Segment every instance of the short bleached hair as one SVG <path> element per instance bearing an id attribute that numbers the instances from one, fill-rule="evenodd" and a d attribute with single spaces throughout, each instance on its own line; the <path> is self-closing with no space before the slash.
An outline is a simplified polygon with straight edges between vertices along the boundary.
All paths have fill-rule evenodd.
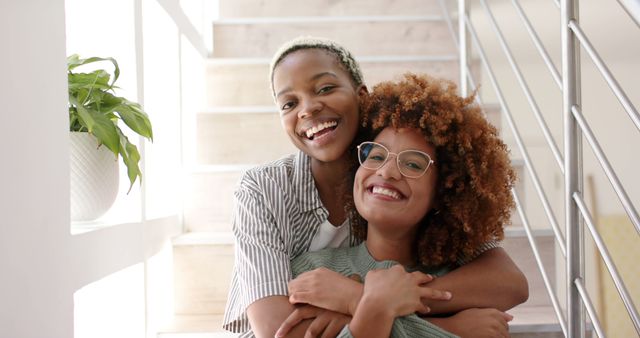
<path id="1" fill-rule="evenodd" d="M 306 36 L 294 38 L 282 45 L 274 55 L 270 64 L 269 79 L 272 96 L 275 98 L 275 93 L 273 85 L 273 81 L 274 71 L 278 64 L 287 56 L 295 51 L 309 49 L 318 49 L 323 50 L 335 56 L 339 64 L 349 73 L 353 83 L 356 87 L 364 84 L 364 79 L 359 64 L 348 50 L 336 42 L 325 38 Z"/>

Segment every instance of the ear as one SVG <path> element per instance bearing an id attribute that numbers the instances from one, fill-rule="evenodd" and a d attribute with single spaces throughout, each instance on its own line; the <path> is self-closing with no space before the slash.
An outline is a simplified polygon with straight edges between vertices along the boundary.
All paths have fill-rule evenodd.
<path id="1" fill-rule="evenodd" d="M 361 98 L 369 94 L 368 89 L 363 83 L 356 88 L 356 91 L 359 97 Z"/>

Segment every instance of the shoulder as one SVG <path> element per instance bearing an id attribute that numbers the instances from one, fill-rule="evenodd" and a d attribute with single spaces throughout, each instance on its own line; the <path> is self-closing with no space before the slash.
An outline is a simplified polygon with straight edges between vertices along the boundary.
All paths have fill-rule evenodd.
<path id="1" fill-rule="evenodd" d="M 294 174 L 298 169 L 296 165 L 298 154 L 291 154 L 280 159 L 256 166 L 246 170 L 242 175 L 238 184 L 238 189 L 256 190 L 260 191 L 267 187 L 273 187 L 277 186 L 281 187 L 290 185 L 293 180 Z"/>

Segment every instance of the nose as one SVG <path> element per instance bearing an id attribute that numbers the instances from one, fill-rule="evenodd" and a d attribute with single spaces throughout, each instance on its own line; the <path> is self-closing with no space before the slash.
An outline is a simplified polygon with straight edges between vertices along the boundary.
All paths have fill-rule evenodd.
<path id="1" fill-rule="evenodd" d="M 319 100 L 312 98 L 308 98 L 303 100 L 300 104 L 300 108 L 298 112 L 298 117 L 300 118 L 304 118 L 309 117 L 320 111 L 322 108 L 322 102 Z"/>
<path id="2" fill-rule="evenodd" d="M 387 160 L 381 167 L 377 169 L 377 174 L 386 179 L 392 179 L 399 180 L 402 176 L 397 165 L 397 161 L 393 154 L 389 154 L 389 156 Z"/>

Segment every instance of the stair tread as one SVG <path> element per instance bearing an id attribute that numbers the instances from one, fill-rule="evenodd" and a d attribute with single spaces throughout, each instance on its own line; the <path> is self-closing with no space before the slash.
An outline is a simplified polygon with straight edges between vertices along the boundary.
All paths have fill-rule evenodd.
<path id="1" fill-rule="evenodd" d="M 170 333 L 185 332 L 194 333 L 217 332 L 225 331 L 222 328 L 223 314 L 208 314 L 206 315 L 174 315 L 170 323 L 160 331 L 163 333 Z"/>
<path id="2" fill-rule="evenodd" d="M 551 306 L 526 306 L 522 307 L 517 307 L 508 311 L 514 318 L 510 325 L 510 332 L 514 333 L 523 332 L 555 332 L 561 330 L 559 323 Z M 212 314 L 210 315 L 175 315 L 172 321 L 165 328 L 161 330 L 161 333 L 221 333 L 226 331 L 222 329 L 223 314 Z M 234 336 L 229 333 L 230 338 Z"/>
<path id="3" fill-rule="evenodd" d="M 510 332 L 553 332 L 560 331 L 561 328 L 552 306 L 523 306 L 521 307 L 516 307 L 508 311 L 506 311 L 515 317 L 509 324 L 510 326 Z"/>
<path id="4" fill-rule="evenodd" d="M 353 23 L 358 22 L 383 22 L 396 21 L 400 22 L 415 21 L 445 21 L 445 17 L 441 15 L 345 15 L 337 16 L 315 15 L 300 15 L 298 16 L 271 16 L 232 18 L 221 18 L 212 21 L 214 25 L 250 24 L 291 23 L 297 23 L 301 22 L 306 23 L 322 23 L 345 22 Z"/>

